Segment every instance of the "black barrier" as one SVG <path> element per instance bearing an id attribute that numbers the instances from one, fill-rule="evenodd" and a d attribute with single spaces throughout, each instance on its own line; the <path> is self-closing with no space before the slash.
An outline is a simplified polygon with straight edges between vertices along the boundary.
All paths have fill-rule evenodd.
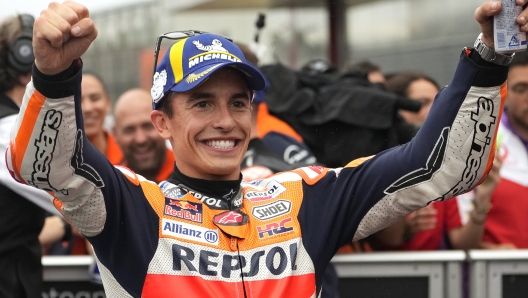
<path id="1" fill-rule="evenodd" d="M 428 277 L 387 277 L 383 278 L 380 277 L 376 278 L 339 278 L 339 289 L 340 297 L 369 298 L 373 297 L 380 298 L 423 298 L 429 296 L 429 281 Z"/>
<path id="2" fill-rule="evenodd" d="M 502 298 L 523 298 L 528 296 L 528 275 L 512 274 L 503 275 L 502 280 Z"/>

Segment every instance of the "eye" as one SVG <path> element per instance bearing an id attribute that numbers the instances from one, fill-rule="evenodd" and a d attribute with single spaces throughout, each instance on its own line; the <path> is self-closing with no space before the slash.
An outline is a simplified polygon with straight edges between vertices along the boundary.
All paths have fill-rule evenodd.
<path id="1" fill-rule="evenodd" d="M 204 108 L 208 106 L 208 103 L 206 101 L 202 101 L 197 103 L 196 102 L 195 107 Z"/>
<path id="2" fill-rule="evenodd" d="M 99 101 L 102 97 L 102 95 L 98 94 L 93 94 L 95 95 L 91 95 L 90 98 L 91 102 L 95 102 Z"/>
<path id="3" fill-rule="evenodd" d="M 243 108 L 247 106 L 247 102 L 246 101 L 238 100 L 233 102 L 233 106 L 237 108 Z"/>
<path id="4" fill-rule="evenodd" d="M 523 84 L 519 84 L 521 85 L 517 85 L 512 88 L 512 91 L 519 94 L 526 92 L 526 91 L 528 88 L 528 86 Z"/>

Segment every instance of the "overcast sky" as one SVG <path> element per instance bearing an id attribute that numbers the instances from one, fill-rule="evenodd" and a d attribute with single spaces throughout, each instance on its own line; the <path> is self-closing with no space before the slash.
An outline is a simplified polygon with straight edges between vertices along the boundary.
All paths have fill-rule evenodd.
<path id="1" fill-rule="evenodd" d="M 43 9 L 46 9 L 51 0 L 0 0 L 0 20 L 8 16 L 18 13 L 28 13 L 38 17 Z M 98 11 L 134 3 L 150 1 L 148 0 L 77 0 L 77 2 L 81 3 L 87 7 L 91 11 Z M 61 3 L 64 1 L 60 0 L 55 2 Z"/>

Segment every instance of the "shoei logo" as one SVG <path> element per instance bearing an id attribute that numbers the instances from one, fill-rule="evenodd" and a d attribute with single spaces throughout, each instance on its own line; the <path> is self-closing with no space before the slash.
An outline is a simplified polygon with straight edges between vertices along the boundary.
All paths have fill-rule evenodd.
<path id="1" fill-rule="evenodd" d="M 210 45 L 203 45 L 198 39 L 192 42 L 198 50 L 204 51 L 205 52 L 194 56 L 189 59 L 189 69 L 200 64 L 205 61 L 214 60 L 225 60 L 233 62 L 243 62 L 238 57 L 228 52 L 223 46 L 221 41 L 215 38 Z"/>
<path id="2" fill-rule="evenodd" d="M 291 202 L 284 200 L 276 200 L 278 201 L 265 205 L 252 208 L 252 213 L 257 219 L 262 220 L 267 220 L 278 217 L 285 214 L 289 213 L 291 210 Z"/>

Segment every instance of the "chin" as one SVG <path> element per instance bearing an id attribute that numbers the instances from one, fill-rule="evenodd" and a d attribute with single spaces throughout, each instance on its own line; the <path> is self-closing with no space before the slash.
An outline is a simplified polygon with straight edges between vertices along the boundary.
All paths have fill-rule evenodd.
<path id="1" fill-rule="evenodd" d="M 240 172 L 240 165 L 239 164 L 235 165 L 218 165 L 210 168 L 209 174 L 210 173 L 215 176 L 221 176 L 223 177 L 232 176 L 230 175 L 237 176 L 233 179 L 228 179 L 231 180 L 238 179 L 238 176 Z"/>

